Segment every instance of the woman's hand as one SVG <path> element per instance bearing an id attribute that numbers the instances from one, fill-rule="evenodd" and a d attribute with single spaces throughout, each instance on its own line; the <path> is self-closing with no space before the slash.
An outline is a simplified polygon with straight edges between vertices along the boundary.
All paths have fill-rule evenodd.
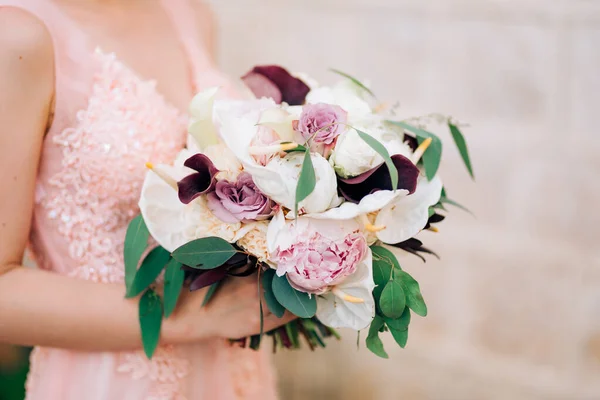
<path id="1" fill-rule="evenodd" d="M 242 338 L 260 333 L 260 302 L 259 298 L 257 276 L 229 278 L 220 285 L 213 297 L 206 306 L 202 306 L 208 288 L 192 292 L 186 290 L 182 293 L 174 314 L 165 322 L 164 339 L 168 341 L 187 343 L 208 338 L 218 337 L 229 339 Z M 278 318 L 269 312 L 269 311 L 263 298 L 263 331 L 267 332 L 298 318 L 287 311 L 283 318 Z"/>

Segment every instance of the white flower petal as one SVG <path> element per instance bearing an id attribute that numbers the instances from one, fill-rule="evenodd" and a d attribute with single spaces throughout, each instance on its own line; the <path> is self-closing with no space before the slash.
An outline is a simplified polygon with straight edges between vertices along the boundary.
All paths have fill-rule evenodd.
<path id="1" fill-rule="evenodd" d="M 189 134 L 193 137 L 196 149 L 203 149 L 208 146 L 219 142 L 217 131 L 213 121 L 213 112 L 214 100 L 219 88 L 215 87 L 203 91 L 197 94 L 193 99 L 189 107 L 190 119 L 188 130 Z"/>
<path id="2" fill-rule="evenodd" d="M 258 124 L 273 129 L 279 136 L 282 141 L 293 141 L 295 132 L 293 128 L 293 122 L 295 118 L 293 115 L 281 108 L 272 108 L 264 111 L 261 115 Z"/>
<path id="3" fill-rule="evenodd" d="M 432 181 L 428 181 L 425 177 L 420 177 L 414 194 L 398 198 L 380 211 L 376 219 L 376 225 L 382 225 L 387 227 L 377 233 L 377 237 L 383 242 L 392 244 L 401 242 L 409 239 L 415 236 L 427 224 L 429 207 L 437 203 L 441 197 L 442 183 L 437 175 Z"/>
<path id="4" fill-rule="evenodd" d="M 263 168 L 271 173 L 268 175 L 263 173 L 253 174 L 254 181 L 261 191 L 278 203 L 293 211 L 295 204 L 297 184 L 305 153 L 293 152 L 282 158 L 274 158 Z M 316 153 L 310 153 L 316 177 L 316 187 L 308 197 L 299 204 L 299 209 L 303 208 L 307 213 L 316 213 L 325 211 L 337 196 L 337 180 L 334 170 L 324 157 Z"/>
<path id="5" fill-rule="evenodd" d="M 372 293 L 375 286 L 372 273 L 372 254 L 369 248 L 367 257 L 359 265 L 355 273 L 349 277 L 336 287 L 348 295 L 363 299 L 364 303 L 352 303 L 343 300 L 329 292 L 321 296 L 317 297 L 317 316 L 322 323 L 333 328 L 350 328 L 355 330 L 359 330 L 368 326 L 373 318 L 375 313 L 375 304 Z"/>
<path id="6" fill-rule="evenodd" d="M 407 195 L 409 191 L 402 189 L 396 191 L 382 190 L 375 192 L 364 197 L 358 204 L 349 202 L 344 202 L 338 207 L 330 209 L 322 213 L 307 214 L 307 216 L 316 219 L 340 220 L 353 219 L 361 215 L 368 214 L 382 209 L 392 201 L 398 197 Z"/>

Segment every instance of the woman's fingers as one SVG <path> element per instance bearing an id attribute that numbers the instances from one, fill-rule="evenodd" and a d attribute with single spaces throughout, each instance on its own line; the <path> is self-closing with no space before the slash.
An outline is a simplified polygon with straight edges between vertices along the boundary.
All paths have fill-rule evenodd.
<path id="1" fill-rule="evenodd" d="M 267 332 L 284 325 L 298 318 L 298 317 L 286 310 L 286 313 L 280 318 L 272 314 L 264 317 L 264 332 Z"/>

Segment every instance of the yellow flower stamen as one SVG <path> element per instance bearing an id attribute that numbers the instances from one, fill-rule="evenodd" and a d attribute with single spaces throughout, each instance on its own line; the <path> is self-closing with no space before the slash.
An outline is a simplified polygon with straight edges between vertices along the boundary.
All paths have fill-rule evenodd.
<path id="1" fill-rule="evenodd" d="M 150 162 L 148 162 L 144 165 L 150 170 L 176 191 L 178 190 L 178 188 L 176 180 L 169 175 L 164 171 Z"/>
<path id="2" fill-rule="evenodd" d="M 438 228 L 434 226 L 431 226 L 427 229 L 429 230 L 436 233 L 440 231 L 439 230 Z"/>
<path id="3" fill-rule="evenodd" d="M 298 147 L 298 144 L 294 142 L 288 142 L 286 143 L 279 143 L 271 145 L 265 146 L 251 146 L 248 148 L 249 154 L 258 156 L 263 155 L 269 155 L 285 151 L 288 151 Z"/>
<path id="4" fill-rule="evenodd" d="M 385 225 L 375 225 L 371 223 L 367 216 L 367 215 L 362 214 L 360 218 L 363 225 L 365 229 L 366 230 L 373 233 L 381 231 L 387 228 L 386 227 Z"/>
<path id="5" fill-rule="evenodd" d="M 364 303 L 364 299 L 352 296 L 345 293 L 341 290 L 337 288 L 334 287 L 331 291 L 336 296 L 343 300 L 351 303 L 358 304 Z"/>
<path id="6" fill-rule="evenodd" d="M 420 160 L 424 153 L 431 144 L 432 142 L 432 138 L 427 138 L 419 145 L 413 154 L 412 160 L 415 164 Z"/>
<path id="7" fill-rule="evenodd" d="M 374 107 L 373 112 L 376 114 L 385 111 L 388 107 L 388 103 L 383 102 Z"/>

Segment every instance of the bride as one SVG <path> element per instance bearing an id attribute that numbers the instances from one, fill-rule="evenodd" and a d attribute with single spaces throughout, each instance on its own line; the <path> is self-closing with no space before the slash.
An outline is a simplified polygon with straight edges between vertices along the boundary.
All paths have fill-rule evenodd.
<path id="1" fill-rule="evenodd" d="M 248 336 L 259 332 L 258 299 L 255 278 L 237 279 L 227 283 L 229 288 L 219 291 L 208 307 L 202 309 L 203 291 L 184 294 L 176 314 L 164 322 L 161 345 L 150 362 L 142 352 L 136 299 L 124 299 L 122 248 L 127 224 L 138 212 L 136 203 L 148 160 L 167 162 L 184 146 L 186 132 L 185 109 L 193 94 L 209 86 L 222 86 L 233 97 L 236 90 L 216 68 L 211 56 L 211 18 L 208 8 L 195 0 L 0 0 L 0 342 L 35 346 L 26 392 L 28 400 L 95 400 L 272 399 L 276 397 L 272 373 L 267 354 L 231 347 L 225 339 Z M 28 243 L 40 269 L 25 268 L 20 264 Z M 266 331 L 290 321 L 269 316 L 265 321 Z"/>

